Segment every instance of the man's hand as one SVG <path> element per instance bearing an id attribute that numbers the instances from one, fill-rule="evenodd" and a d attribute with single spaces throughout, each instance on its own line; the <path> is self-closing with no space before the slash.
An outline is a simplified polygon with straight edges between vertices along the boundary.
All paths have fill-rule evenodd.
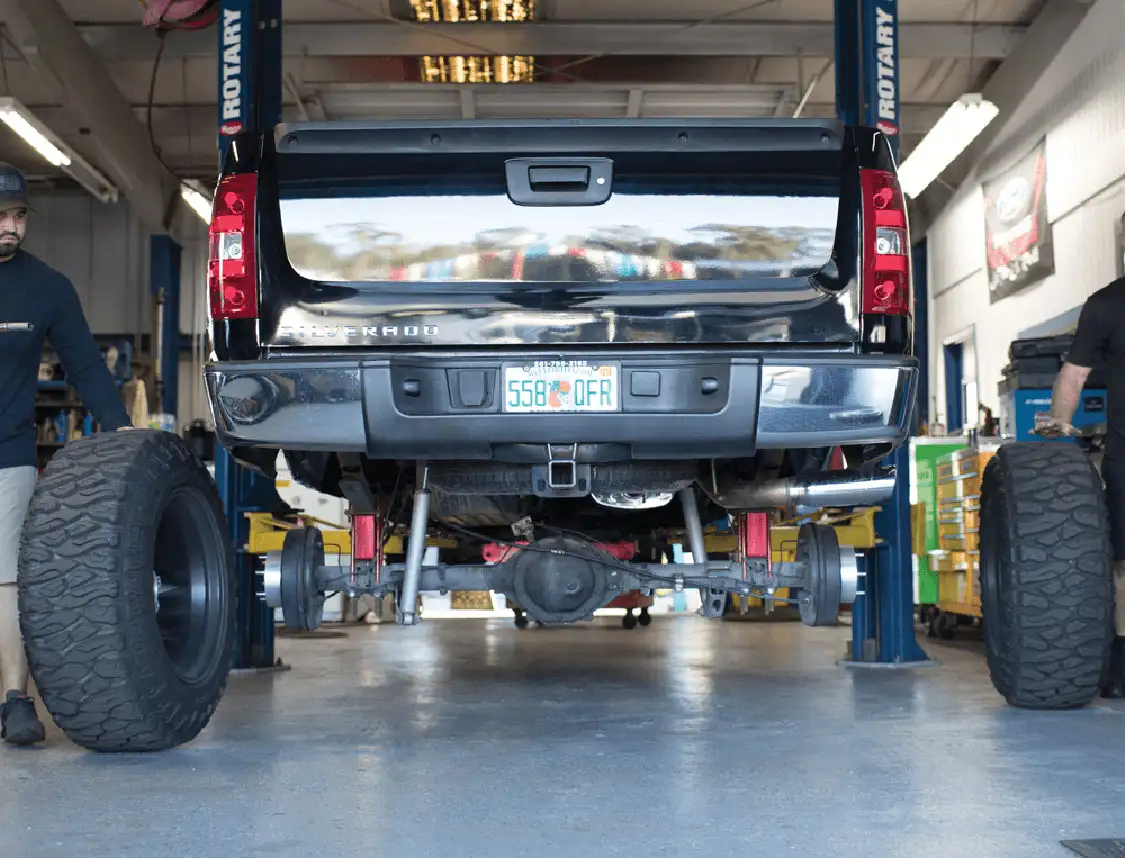
<path id="1" fill-rule="evenodd" d="M 1034 434 L 1047 439 L 1055 439 L 1063 437 L 1072 437 L 1078 435 L 1078 430 L 1068 422 L 1045 415 L 1036 419 L 1036 425 L 1033 431 Z"/>

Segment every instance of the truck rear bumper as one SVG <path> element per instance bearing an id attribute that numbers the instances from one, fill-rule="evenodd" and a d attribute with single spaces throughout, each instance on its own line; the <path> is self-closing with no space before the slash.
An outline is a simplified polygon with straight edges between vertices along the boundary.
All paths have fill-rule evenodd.
<path id="1" fill-rule="evenodd" d="M 363 452 L 375 458 L 417 460 L 522 460 L 544 445 L 578 445 L 614 459 L 675 460 L 745 457 L 760 449 L 796 449 L 842 445 L 899 444 L 905 439 L 919 371 L 915 359 L 895 356 L 732 352 L 603 352 L 579 355 L 582 361 L 617 366 L 619 410 L 599 413 L 504 413 L 504 367 L 539 361 L 572 360 L 579 356 L 550 354 L 458 355 L 395 354 L 373 358 L 278 358 L 260 362 L 212 364 L 204 370 L 218 439 L 224 447 L 258 447 L 331 452 Z"/>

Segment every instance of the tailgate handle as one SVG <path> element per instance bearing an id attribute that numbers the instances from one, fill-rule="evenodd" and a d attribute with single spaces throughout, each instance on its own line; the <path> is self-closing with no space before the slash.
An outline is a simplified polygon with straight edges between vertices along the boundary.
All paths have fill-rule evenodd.
<path id="1" fill-rule="evenodd" d="M 612 160 L 604 158 L 579 158 L 549 157 L 511 159 L 505 162 L 508 196 L 515 204 L 528 206 L 599 205 L 608 200 L 612 191 Z"/>
<path id="2" fill-rule="evenodd" d="M 584 191 L 588 188 L 590 181 L 590 171 L 588 167 L 555 167 L 531 166 L 528 171 L 531 189 L 536 192 L 556 190 L 561 191 Z"/>

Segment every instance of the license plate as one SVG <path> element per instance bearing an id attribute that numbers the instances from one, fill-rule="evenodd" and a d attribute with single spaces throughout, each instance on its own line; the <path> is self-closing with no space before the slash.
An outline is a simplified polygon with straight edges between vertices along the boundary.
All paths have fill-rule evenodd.
<path id="1" fill-rule="evenodd" d="M 614 412 L 619 410 L 619 367 L 614 364 L 600 364 L 583 361 L 539 361 L 526 364 L 504 367 L 504 411 L 508 413 L 565 413 Z"/>

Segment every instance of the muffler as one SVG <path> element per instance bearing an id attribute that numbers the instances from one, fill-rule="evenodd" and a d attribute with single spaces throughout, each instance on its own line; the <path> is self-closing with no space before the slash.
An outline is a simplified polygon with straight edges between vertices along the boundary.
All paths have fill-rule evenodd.
<path id="1" fill-rule="evenodd" d="M 854 471 L 841 471 L 762 482 L 727 486 L 712 495 L 714 501 L 726 509 L 760 509 L 786 507 L 792 505 L 817 508 L 871 506 L 883 503 L 890 499 L 894 489 L 895 477 L 893 469 L 887 469 L 872 475 L 864 475 Z"/>

